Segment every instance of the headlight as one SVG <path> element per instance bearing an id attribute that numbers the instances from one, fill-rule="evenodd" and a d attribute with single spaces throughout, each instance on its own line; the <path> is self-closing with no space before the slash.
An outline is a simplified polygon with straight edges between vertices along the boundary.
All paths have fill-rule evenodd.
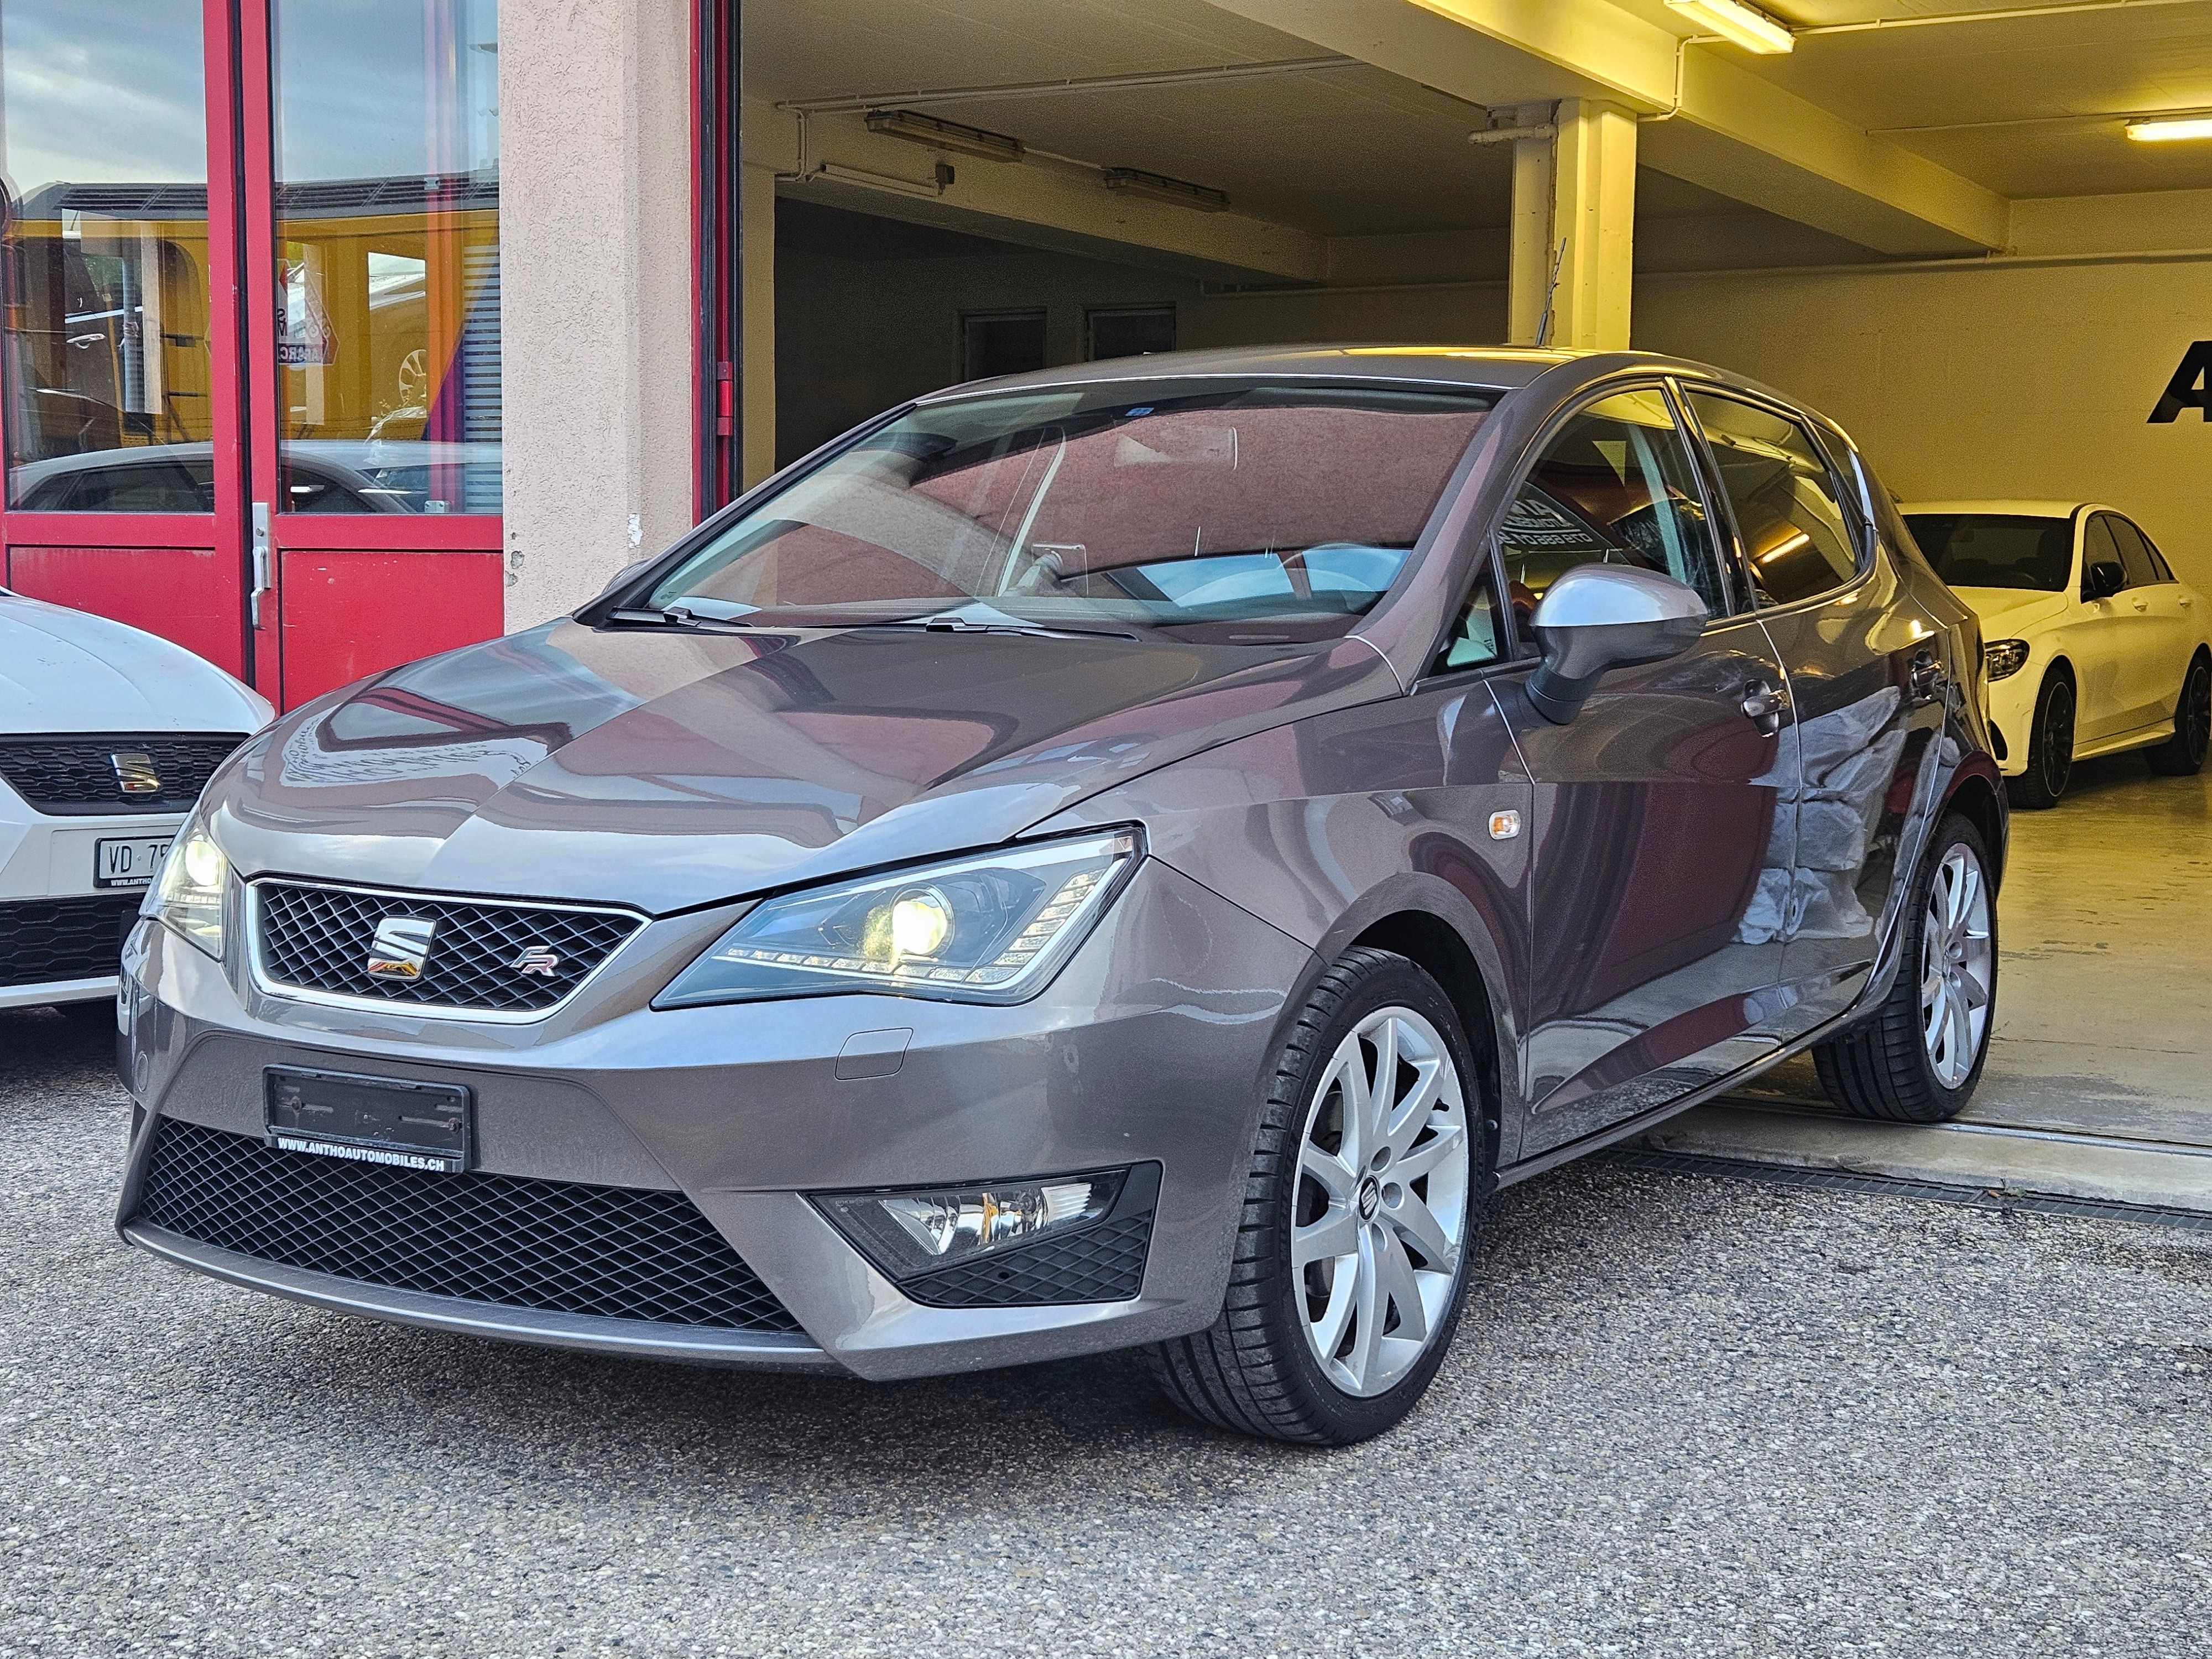
<path id="1" fill-rule="evenodd" d="M 1984 646 L 1984 664 L 1986 678 L 1992 681 L 2002 679 L 2018 672 L 2027 661 L 2030 651 L 2029 644 L 2023 640 L 2010 639 L 1988 642 Z"/>
<path id="2" fill-rule="evenodd" d="M 1077 947 L 1135 866 L 1140 849 L 1134 832 L 1122 831 L 1037 843 L 769 899 L 746 915 L 654 1000 L 657 1007 L 844 993 L 872 992 L 965 1001 L 1012 1004 L 1037 994 Z"/>
<path id="3" fill-rule="evenodd" d="M 220 962 L 223 954 L 225 908 L 230 872 L 228 859 L 210 835 L 204 817 L 196 813 L 171 848 L 158 879 L 142 908 L 142 914 L 153 918 Z"/>

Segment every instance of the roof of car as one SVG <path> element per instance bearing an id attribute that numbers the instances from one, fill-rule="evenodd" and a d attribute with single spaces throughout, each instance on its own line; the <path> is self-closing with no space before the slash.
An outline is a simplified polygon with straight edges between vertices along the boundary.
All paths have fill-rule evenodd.
<path id="1" fill-rule="evenodd" d="M 1496 346 L 1386 345 L 1339 343 L 1165 352 L 1048 368 L 963 384 L 930 394 L 923 402 L 985 390 L 994 391 L 1182 377 L 1280 374 L 1421 381 L 1512 389 L 1526 385 L 1547 370 L 1583 357 L 1624 357 L 1629 355 Z M 1653 356 L 1655 365 L 1675 361 Z"/>
<path id="2" fill-rule="evenodd" d="M 1898 510 L 1904 514 L 1971 514 L 2008 516 L 2064 518 L 2095 503 L 2075 501 L 2019 499 L 1967 499 L 1901 502 Z"/>

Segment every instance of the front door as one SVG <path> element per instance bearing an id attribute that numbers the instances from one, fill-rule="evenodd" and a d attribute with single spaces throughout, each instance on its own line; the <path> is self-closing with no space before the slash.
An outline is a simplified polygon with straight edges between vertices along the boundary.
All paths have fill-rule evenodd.
<path id="1" fill-rule="evenodd" d="M 1534 782 L 1529 1008 L 1522 1082 L 1532 1109 L 1522 1157 L 1577 1139 L 1701 1088 L 1775 1047 L 1758 1029 L 1782 966 L 1779 896 L 1792 853 L 1786 796 L 1795 777 L 1770 723 L 1746 713 L 1747 700 L 1783 700 L 1784 671 L 1723 563 L 1702 486 L 1666 392 L 1658 386 L 1608 396 L 1575 412 L 1542 448 L 1499 531 L 1499 554 L 1516 616 L 1524 621 L 1558 574 L 1580 562 L 1623 563 L 1664 572 L 1699 589 L 1715 618 L 1696 648 L 1668 662 L 1608 672 L 1571 725 L 1552 726 L 1508 682 L 1499 694 Z"/>

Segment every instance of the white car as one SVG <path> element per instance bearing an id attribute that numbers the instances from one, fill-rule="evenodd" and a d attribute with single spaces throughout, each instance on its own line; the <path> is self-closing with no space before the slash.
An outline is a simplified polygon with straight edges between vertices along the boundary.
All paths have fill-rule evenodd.
<path id="1" fill-rule="evenodd" d="M 2212 726 L 2212 605 L 2174 574 L 2151 539 L 2118 510 L 2095 503 L 2033 501 L 1953 501 L 1901 505 L 1908 526 L 1935 570 L 1979 618 L 1984 639 L 1988 713 L 1996 732 L 1995 745 L 2014 805 L 2038 808 L 2054 805 L 2067 787 L 2074 760 L 2143 749 L 2154 771 L 2171 775 L 2195 775 L 2205 763 Z"/>
<path id="2" fill-rule="evenodd" d="M 241 743 L 272 717 L 271 705 L 241 683 L 183 647 L 115 622 L 0 590 L 0 1008 L 52 1005 L 99 1017 L 113 1004 L 121 944 L 176 832 L 210 774 Z"/>

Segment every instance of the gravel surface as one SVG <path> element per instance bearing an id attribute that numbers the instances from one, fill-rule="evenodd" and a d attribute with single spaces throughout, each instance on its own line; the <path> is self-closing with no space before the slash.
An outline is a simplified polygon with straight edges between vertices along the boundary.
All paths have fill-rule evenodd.
<path id="1" fill-rule="evenodd" d="M 1123 1357 L 895 1387 L 618 1363 L 359 1322 L 192 1279 L 116 1243 L 108 1216 L 128 1112 L 99 1037 L 42 1013 L 0 1016 L 0 1655 L 899 1654 L 1720 1654 L 2203 1655 L 2212 1561 L 2212 1239 L 2204 1235 L 1584 1165 L 1516 1188 L 1498 1202 L 1460 1341 L 1424 1409 L 1392 1437 L 1320 1453 L 1243 1442 L 1183 1423 Z"/>

